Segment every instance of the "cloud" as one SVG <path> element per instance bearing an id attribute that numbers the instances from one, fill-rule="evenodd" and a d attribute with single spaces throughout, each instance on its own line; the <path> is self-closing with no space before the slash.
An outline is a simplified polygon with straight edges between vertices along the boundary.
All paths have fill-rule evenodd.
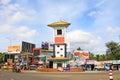
<path id="1" fill-rule="evenodd" d="M 118 0 L 114 1 L 104 0 L 105 1 L 101 1 L 96 5 L 95 9 L 97 9 L 98 14 L 97 14 L 93 24 L 94 24 L 95 28 L 97 25 L 98 28 L 102 26 L 103 28 L 103 29 L 107 26 L 118 26 L 119 22 L 119 16 L 120 12 L 118 8 L 119 4 L 120 1 Z M 98 5 L 99 3 L 99 7 Z"/>
<path id="2" fill-rule="evenodd" d="M 9 25 L 1 25 L 2 30 L 1 28 L 0 30 L 0 34 L 3 35 L 2 38 L 5 37 L 3 38 L 10 37 L 17 40 L 21 41 L 22 40 L 33 40 L 33 39 L 37 34 L 37 30 L 36 29 L 32 29 L 27 26 L 20 26 L 16 27 Z M 5 34 L 7 35 L 4 35 Z"/>
<path id="3" fill-rule="evenodd" d="M 12 31 L 12 26 L 5 24 L 0 24 L 0 29 L 1 27 L 0 32 L 0 33 L 9 32 L 11 29 Z"/>
<path id="4" fill-rule="evenodd" d="M 116 33 L 120 32 L 120 27 L 107 27 L 107 32 L 112 33 Z"/>
<path id="5" fill-rule="evenodd" d="M 18 39 L 25 39 L 23 40 L 27 39 L 28 40 L 33 38 L 33 36 L 34 38 L 37 32 L 36 30 L 28 28 L 27 26 L 22 26 L 18 28 L 16 28 L 13 30 L 16 35 Z"/>
<path id="6" fill-rule="evenodd" d="M 8 4 L 10 1 L 11 0 L 0 0 L 0 4 Z"/>
<path id="7" fill-rule="evenodd" d="M 23 14 L 25 13 L 17 12 L 16 13 L 8 18 L 11 18 L 6 21 L 9 23 L 15 23 L 21 21 L 28 18 L 27 17 L 26 15 Z"/>
<path id="8" fill-rule="evenodd" d="M 76 31 L 72 31 L 68 33 L 67 38 L 68 36 L 68 41 L 71 42 L 79 42 L 90 43 L 96 41 L 92 35 L 93 34 L 91 34 L 88 32 L 87 32 L 80 30 L 74 30 Z"/>
<path id="9" fill-rule="evenodd" d="M 0 14 L 0 23 L 3 24 L 7 24 L 11 25 L 12 24 L 16 24 L 21 22 L 28 21 L 32 20 L 33 22 L 32 18 L 33 19 L 35 18 L 30 16 L 36 15 L 36 11 L 32 9 L 27 9 L 23 7 L 17 3 L 15 3 L 13 4 L 1 5 Z"/>
<path id="10" fill-rule="evenodd" d="M 97 14 L 97 12 L 95 11 L 90 11 L 92 12 L 88 13 L 88 16 L 93 16 Z"/>
<path id="11" fill-rule="evenodd" d="M 67 34 L 67 41 L 70 42 L 71 45 L 73 49 L 75 49 L 79 47 L 80 47 L 85 50 L 88 50 L 93 51 L 94 50 L 93 46 L 94 47 L 98 46 L 101 42 L 100 43 L 101 39 L 100 37 L 96 37 L 91 34 L 91 33 L 80 30 L 74 30 L 76 31 L 72 31 Z"/>

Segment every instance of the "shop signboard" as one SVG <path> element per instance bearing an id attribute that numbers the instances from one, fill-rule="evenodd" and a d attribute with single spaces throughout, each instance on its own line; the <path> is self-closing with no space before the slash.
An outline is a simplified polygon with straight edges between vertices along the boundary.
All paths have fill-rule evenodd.
<path id="1" fill-rule="evenodd" d="M 55 43 L 49 42 L 42 42 L 41 46 L 42 50 L 53 50 L 54 44 Z"/>
<path id="2" fill-rule="evenodd" d="M 86 64 L 95 64 L 96 62 L 96 60 L 86 60 Z"/>
<path id="3" fill-rule="evenodd" d="M 98 69 L 103 69 L 104 67 L 104 61 L 97 61 L 95 64 L 95 68 Z"/>
<path id="4" fill-rule="evenodd" d="M 113 60 L 113 62 L 112 60 L 113 64 L 120 64 L 120 60 Z"/>
<path id="5" fill-rule="evenodd" d="M 74 56 L 76 56 L 80 58 L 81 59 L 89 59 L 89 52 L 87 51 L 75 51 L 74 54 Z"/>
<path id="6" fill-rule="evenodd" d="M 33 47 L 34 49 L 36 45 L 35 44 L 23 41 L 22 42 L 22 52 L 26 52 L 29 53 L 27 52 L 32 53 L 33 51 Z"/>
<path id="7" fill-rule="evenodd" d="M 74 61 L 80 65 L 84 65 L 86 61 L 85 59 L 76 59 L 78 60 Z"/>
<path id="8" fill-rule="evenodd" d="M 41 47 L 43 50 L 48 50 L 49 48 L 49 43 L 47 42 L 42 42 Z"/>
<path id="9" fill-rule="evenodd" d="M 54 50 L 53 49 L 54 44 L 53 43 L 49 43 L 48 49 L 50 50 Z"/>
<path id="10" fill-rule="evenodd" d="M 107 64 L 112 63 L 112 60 L 106 60 L 108 61 L 105 61 L 103 62 Z"/>
<path id="11" fill-rule="evenodd" d="M 20 45 L 15 45 L 13 46 L 8 46 L 8 51 L 9 55 L 11 53 L 20 53 Z"/>

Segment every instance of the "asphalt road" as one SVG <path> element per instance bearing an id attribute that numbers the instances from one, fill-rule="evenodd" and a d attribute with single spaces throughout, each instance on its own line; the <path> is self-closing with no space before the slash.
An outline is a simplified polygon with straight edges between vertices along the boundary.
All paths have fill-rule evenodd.
<path id="1" fill-rule="evenodd" d="M 20 73 L 14 73 L 11 71 L 0 71 L 0 80 L 109 80 L 109 71 L 104 71 L 100 72 L 102 71 L 99 71 L 95 72 L 97 71 L 83 72 L 76 73 L 62 72 L 52 73 L 48 72 L 50 73 L 42 72 L 35 72 L 29 71 L 25 72 L 27 71 L 23 71 Z M 113 77 L 116 78 L 120 78 L 120 71 L 113 71 Z"/>

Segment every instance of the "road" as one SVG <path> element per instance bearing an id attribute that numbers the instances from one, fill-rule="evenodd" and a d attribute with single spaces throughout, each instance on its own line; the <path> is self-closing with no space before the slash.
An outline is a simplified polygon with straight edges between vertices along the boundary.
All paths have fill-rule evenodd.
<path id="1" fill-rule="evenodd" d="M 30 71 L 18 73 L 14 73 L 11 71 L 0 71 L 0 80 L 109 80 L 109 71 L 101 71 L 103 72 L 99 71 L 100 72 L 96 71 L 98 72 L 94 71 L 82 72 L 77 73 L 76 71 L 76 73 L 62 72 L 52 73 L 48 72 L 50 73 L 42 72 L 32 72 Z M 120 78 L 120 71 L 113 71 L 113 77 L 116 78 Z"/>

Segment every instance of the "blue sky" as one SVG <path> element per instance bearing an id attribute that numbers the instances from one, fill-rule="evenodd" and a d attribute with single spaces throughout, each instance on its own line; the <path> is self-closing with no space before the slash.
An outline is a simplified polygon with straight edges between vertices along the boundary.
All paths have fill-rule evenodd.
<path id="1" fill-rule="evenodd" d="M 39 47 L 41 46 L 41 42 L 44 41 L 52 42 L 53 40 L 53 29 L 47 26 L 49 24 L 58 21 L 62 20 L 71 23 L 67 30 L 67 40 L 71 45 L 71 50 L 76 49 L 74 48 L 80 47 L 85 50 L 92 52 L 96 54 L 101 54 L 105 53 L 106 50 L 105 43 L 110 41 L 114 41 L 119 42 L 120 28 L 120 11 L 119 6 L 120 0 L 70 0 L 0 0 L 0 47 L 0 51 L 7 51 L 7 46 L 10 45 L 21 45 L 21 41 L 27 41 L 33 43 L 34 43 Z"/>

